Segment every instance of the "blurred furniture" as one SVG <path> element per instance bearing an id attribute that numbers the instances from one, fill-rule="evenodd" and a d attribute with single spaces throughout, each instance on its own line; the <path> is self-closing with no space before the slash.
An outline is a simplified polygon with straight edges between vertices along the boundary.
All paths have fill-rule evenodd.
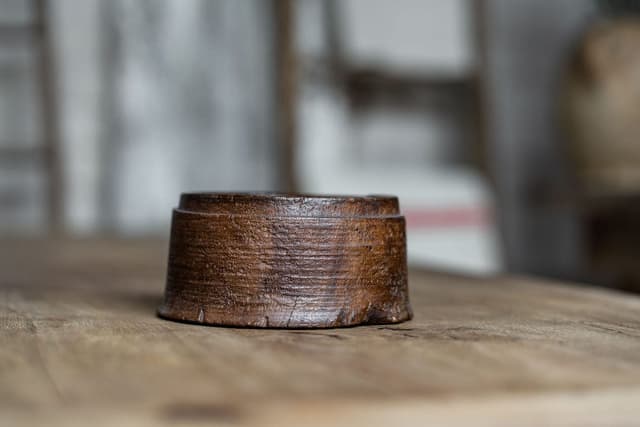
<path id="1" fill-rule="evenodd" d="M 336 72 L 341 79 L 355 120 L 355 143 L 366 161 L 386 160 L 391 164 L 401 159 L 406 163 L 405 167 L 416 167 L 415 162 L 421 160 L 426 167 L 447 167 L 465 165 L 487 172 L 487 150 L 484 133 L 483 64 L 485 55 L 484 36 L 485 2 L 461 0 L 442 2 L 435 0 L 401 0 L 391 3 L 384 0 L 346 0 L 339 3 L 337 21 L 341 45 L 337 47 Z M 416 128 L 415 117 L 426 127 L 422 136 Z"/>
<path id="2" fill-rule="evenodd" d="M 640 70 L 640 55 L 636 47 L 640 44 L 640 16 L 636 10 L 629 14 L 628 7 L 636 7 L 634 2 L 621 2 L 623 15 L 601 19 L 589 27 L 581 39 L 574 53 L 567 73 L 562 100 L 564 123 L 569 135 L 569 152 L 577 186 L 577 198 L 583 221 L 586 260 L 590 280 L 606 285 L 640 293 L 640 269 L 636 260 L 640 254 L 640 142 L 640 84 L 638 77 Z"/>
<path id="3" fill-rule="evenodd" d="M 589 1 L 560 0 L 549 2 L 533 0 L 486 0 L 485 38 L 487 49 L 485 59 L 487 126 L 489 135 L 491 166 L 495 180 L 499 217 L 507 266 L 509 271 L 557 277 L 579 277 L 580 265 L 580 236 L 575 213 L 570 205 L 551 205 L 543 199 L 570 186 L 563 149 L 564 137 L 558 130 L 557 105 L 560 73 L 567 60 L 568 52 L 593 15 L 594 3 Z"/>
<path id="4" fill-rule="evenodd" d="M 574 54 L 567 75 L 563 100 L 565 123 L 571 137 L 569 147 L 575 171 L 582 191 L 590 195 L 622 195 L 640 192 L 640 110 L 637 106 L 640 102 L 640 53 L 637 48 L 640 43 L 640 16 L 605 20 L 590 27 L 580 42 L 578 48 Z"/>
<path id="5" fill-rule="evenodd" d="M 483 66 L 485 51 L 483 43 L 485 2 L 417 0 L 346 0 L 338 2 L 296 2 L 298 12 L 297 55 L 299 67 L 297 162 L 298 187 L 305 191 L 322 193 L 393 194 L 399 196 L 402 209 L 407 218 L 409 263 L 477 274 L 491 274 L 504 269 L 494 210 L 494 197 L 486 160 Z"/>
<path id="6" fill-rule="evenodd" d="M 4 177 L 0 190 L 0 217 L 5 220 L 7 229 L 24 227 L 36 229 L 46 225 L 51 232 L 59 229 L 62 221 L 61 204 L 62 200 L 60 175 L 58 134 L 51 46 L 48 16 L 48 0 L 32 0 L 20 3 L 0 4 L 6 13 L 0 21 L 0 38 L 1 78 L 5 80 L 10 93 L 0 93 L 7 104 L 2 106 L 4 124 L 0 138 L 11 138 L 0 142 L 0 176 Z M 15 133 L 8 129 L 17 126 L 15 122 L 23 123 L 25 128 Z M 39 195 L 41 200 L 29 202 L 34 194 Z M 31 180 L 34 176 L 40 179 Z M 16 52 L 26 53 L 21 55 Z"/>
<path id="7" fill-rule="evenodd" d="M 0 255 L 0 422 L 13 426 L 65 426 L 89 420 L 92 425 L 236 425 L 241 426 L 364 425 L 533 426 L 548 425 L 636 425 L 640 414 L 640 298 L 596 288 L 579 289 L 558 283 L 511 277 L 484 280 L 416 271 L 409 275 L 415 319 L 404 324 L 343 329 L 285 331 L 205 327 L 161 320 L 154 315 L 163 293 L 167 243 L 163 241 L 2 241 Z"/>
<path id="8" fill-rule="evenodd" d="M 640 254 L 640 194 L 630 194 L 625 196 L 617 195 L 610 196 L 602 195 L 598 197 L 587 197 L 580 199 L 581 221 L 584 231 L 584 251 L 587 273 L 591 282 L 610 287 L 640 294 L 640 266 L 637 261 Z"/>

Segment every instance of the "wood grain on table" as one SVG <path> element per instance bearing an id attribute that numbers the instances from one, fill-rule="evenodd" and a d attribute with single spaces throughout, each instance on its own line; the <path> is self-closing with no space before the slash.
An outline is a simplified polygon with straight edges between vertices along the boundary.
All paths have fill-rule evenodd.
<path id="1" fill-rule="evenodd" d="M 334 425 L 435 425 L 472 426 L 608 425 L 635 426 L 640 424 L 640 297 L 600 289 L 511 277 L 475 279 L 452 275 L 413 271 L 409 278 L 415 319 L 398 325 L 319 330 L 269 330 L 222 328 L 176 323 L 157 318 L 155 312 L 163 294 L 167 242 L 160 241 L 59 240 L 37 241 L 4 240 L 0 244 L 0 426 L 137 425 L 321 426 Z"/>

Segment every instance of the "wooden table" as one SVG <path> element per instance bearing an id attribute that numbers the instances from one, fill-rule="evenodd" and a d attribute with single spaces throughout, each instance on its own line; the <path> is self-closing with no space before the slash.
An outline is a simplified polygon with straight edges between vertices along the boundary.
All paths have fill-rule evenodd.
<path id="1" fill-rule="evenodd" d="M 479 426 L 604 425 L 640 425 L 640 298 L 610 291 L 514 277 L 480 279 L 413 271 L 410 281 L 415 320 L 404 324 L 328 330 L 266 330 L 205 327 L 164 321 L 154 315 L 164 287 L 166 243 L 131 241 L 3 241 L 0 250 L 0 426 L 171 425 L 288 426 L 467 425 Z"/>

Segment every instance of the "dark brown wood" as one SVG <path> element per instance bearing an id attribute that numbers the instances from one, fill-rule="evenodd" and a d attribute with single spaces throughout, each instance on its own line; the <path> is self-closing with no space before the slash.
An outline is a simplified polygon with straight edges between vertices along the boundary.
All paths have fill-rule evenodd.
<path id="1" fill-rule="evenodd" d="M 57 233 L 62 231 L 64 227 L 63 215 L 62 172 L 60 162 L 60 152 L 59 129 L 55 83 L 56 79 L 55 72 L 54 56 L 51 35 L 49 11 L 49 5 L 47 0 L 33 0 L 35 16 L 35 27 L 38 43 L 36 43 L 37 51 L 38 71 L 40 80 L 41 108 L 44 144 L 44 155 L 47 177 L 46 185 L 48 190 L 47 199 L 49 228 L 51 233 Z"/>
<path id="2" fill-rule="evenodd" d="M 277 113 L 279 141 L 281 141 L 281 188 L 289 192 L 296 191 L 297 186 L 295 172 L 296 119 L 296 94 L 297 66 L 294 35 L 295 31 L 295 2 L 291 0 L 274 0 L 276 58 L 277 90 Z"/>
<path id="3" fill-rule="evenodd" d="M 174 209 L 165 296 L 158 315 L 168 319 L 216 325 L 291 328 L 317 328 L 400 322 L 412 318 L 408 298 L 405 221 L 399 213 L 398 198 L 383 196 L 312 196 L 306 195 L 201 193 L 182 195 L 179 207 Z"/>

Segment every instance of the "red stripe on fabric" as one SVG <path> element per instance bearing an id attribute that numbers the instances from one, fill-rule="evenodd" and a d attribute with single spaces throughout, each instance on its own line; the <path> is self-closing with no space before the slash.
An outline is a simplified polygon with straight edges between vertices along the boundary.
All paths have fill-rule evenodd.
<path id="1" fill-rule="evenodd" d="M 490 223 L 490 217 L 489 213 L 486 209 L 478 207 L 469 207 L 465 208 L 440 208 L 406 209 L 402 211 L 406 219 L 408 229 L 458 227 L 464 227 L 485 226 Z"/>

